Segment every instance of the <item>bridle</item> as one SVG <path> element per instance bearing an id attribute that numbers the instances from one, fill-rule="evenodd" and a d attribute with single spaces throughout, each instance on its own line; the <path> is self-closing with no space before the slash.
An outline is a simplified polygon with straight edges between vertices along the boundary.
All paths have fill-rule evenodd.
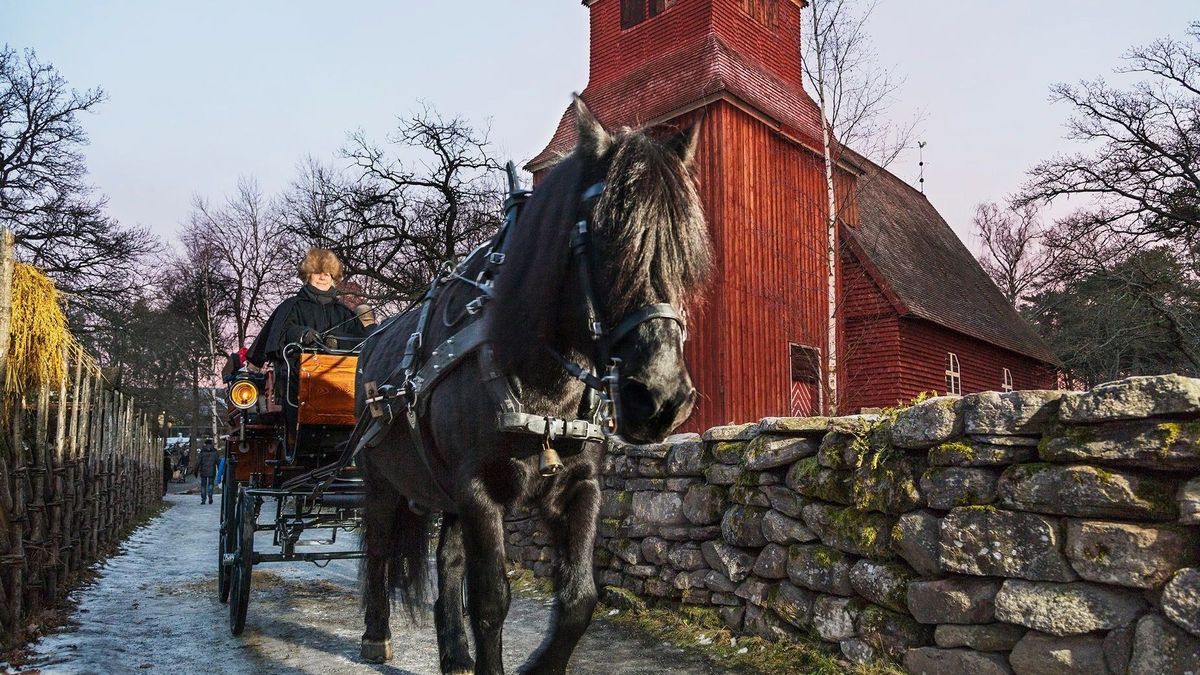
<path id="1" fill-rule="evenodd" d="M 606 436 L 617 435 L 619 428 L 621 359 L 611 355 L 618 344 L 639 326 L 647 321 L 663 319 L 675 322 L 679 328 L 682 342 L 686 341 L 687 331 L 684 313 L 676 310 L 671 303 L 656 303 L 643 306 L 623 317 L 611 331 L 607 329 L 601 317 L 591 270 L 593 246 L 591 234 L 594 229 L 596 206 L 604 192 L 607 183 L 599 181 L 584 190 L 580 198 L 577 220 L 570 239 L 571 254 L 575 262 L 583 295 L 583 310 L 592 344 L 593 362 L 597 370 L 604 369 L 604 375 L 600 376 L 566 358 L 548 345 L 544 347 L 566 371 L 600 396 L 599 412 L 600 426 Z"/>

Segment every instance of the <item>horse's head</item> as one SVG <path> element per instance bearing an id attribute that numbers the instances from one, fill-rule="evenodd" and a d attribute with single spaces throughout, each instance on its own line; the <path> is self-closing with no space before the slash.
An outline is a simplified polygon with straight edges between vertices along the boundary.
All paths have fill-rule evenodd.
<path id="1" fill-rule="evenodd" d="M 522 359 L 518 351 L 536 358 L 535 341 L 589 359 L 613 400 L 619 433 L 629 441 L 642 443 L 661 440 L 689 416 L 697 396 L 684 360 L 688 310 L 698 303 L 711 266 L 711 245 L 691 169 L 697 134 L 696 127 L 661 138 L 628 129 L 612 135 L 601 126 L 579 98 L 575 99 L 579 141 L 573 153 L 557 165 L 538 187 L 514 234 L 526 243 L 510 240 L 510 248 L 537 249 L 544 261 L 522 263 L 523 270 L 506 269 L 499 275 L 496 319 L 507 323 L 509 359 Z M 517 290 L 547 294 L 545 307 L 515 304 Z"/>

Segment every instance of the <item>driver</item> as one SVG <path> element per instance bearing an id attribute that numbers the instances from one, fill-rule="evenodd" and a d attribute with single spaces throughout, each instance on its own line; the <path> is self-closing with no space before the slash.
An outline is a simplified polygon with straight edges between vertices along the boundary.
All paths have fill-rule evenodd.
<path id="1" fill-rule="evenodd" d="M 296 294 L 282 302 L 272 313 L 248 351 L 245 360 L 260 368 L 269 360 L 276 364 L 276 382 L 277 392 L 282 401 L 289 428 L 295 429 L 295 404 L 298 392 L 297 362 L 295 358 L 285 360 L 284 353 L 286 345 L 297 343 L 305 347 L 321 345 L 333 349 L 338 348 L 340 340 L 344 349 L 366 337 L 368 332 L 363 319 L 339 300 L 335 286 L 343 277 L 343 266 L 334 253 L 326 249 L 311 248 L 298 266 L 298 277 L 304 283 Z"/>

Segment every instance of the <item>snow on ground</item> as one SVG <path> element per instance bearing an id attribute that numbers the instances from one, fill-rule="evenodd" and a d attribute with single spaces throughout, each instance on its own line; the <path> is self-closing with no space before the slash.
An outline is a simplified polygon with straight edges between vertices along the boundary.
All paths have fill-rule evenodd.
<path id="1" fill-rule="evenodd" d="M 265 564 L 255 567 L 246 630 L 238 639 L 229 634 L 227 607 L 216 598 L 216 546 L 219 494 L 212 505 L 201 505 L 196 494 L 170 494 L 170 509 L 131 536 L 120 554 L 103 563 L 98 582 L 76 594 L 77 608 L 70 617 L 74 624 L 35 643 L 27 667 L 47 673 L 354 673 L 365 672 L 429 674 L 438 672 L 436 643 L 431 620 L 425 626 L 410 626 L 402 617 L 393 618 L 394 660 L 384 665 L 365 664 L 358 657 L 362 623 L 357 590 L 357 560 L 335 561 L 323 569 L 309 563 Z M 672 647 L 652 642 L 601 622 L 594 623 L 572 658 L 572 672 L 611 675 L 718 672 L 711 664 Z M 513 673 L 540 641 L 550 618 L 547 602 L 514 596 L 504 633 L 506 667 Z M 270 532 L 257 535 L 256 550 L 269 550 Z M 356 545 L 355 538 L 339 532 L 339 544 Z M 187 487 L 172 485 L 173 492 Z"/>

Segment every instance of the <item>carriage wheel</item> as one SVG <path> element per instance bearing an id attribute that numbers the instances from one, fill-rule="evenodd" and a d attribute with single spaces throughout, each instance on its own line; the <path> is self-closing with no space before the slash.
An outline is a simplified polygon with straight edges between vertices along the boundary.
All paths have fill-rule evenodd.
<path id="1" fill-rule="evenodd" d="M 230 569 L 231 583 L 229 608 L 230 612 L 230 628 L 232 635 L 237 636 L 243 632 L 247 612 L 253 562 L 253 545 L 255 521 L 253 498 L 249 496 L 244 487 L 238 492 L 235 522 L 233 533 L 237 547 L 234 553 L 234 562 Z"/>
<path id="2" fill-rule="evenodd" d="M 230 594 L 231 580 L 231 566 L 224 564 L 226 554 L 234 554 L 236 547 L 235 527 L 236 511 L 236 481 L 233 476 L 233 467 L 227 464 L 222 479 L 222 487 L 218 553 L 218 591 L 220 603 L 226 603 Z"/>

